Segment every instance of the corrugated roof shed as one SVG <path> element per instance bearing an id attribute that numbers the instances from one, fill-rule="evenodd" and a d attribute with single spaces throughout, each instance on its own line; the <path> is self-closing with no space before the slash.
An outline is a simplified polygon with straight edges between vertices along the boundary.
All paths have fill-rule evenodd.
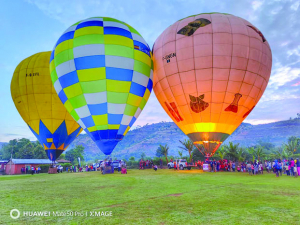
<path id="1" fill-rule="evenodd" d="M 15 164 L 53 164 L 51 163 L 53 162 L 48 159 L 12 159 L 12 162 Z"/>

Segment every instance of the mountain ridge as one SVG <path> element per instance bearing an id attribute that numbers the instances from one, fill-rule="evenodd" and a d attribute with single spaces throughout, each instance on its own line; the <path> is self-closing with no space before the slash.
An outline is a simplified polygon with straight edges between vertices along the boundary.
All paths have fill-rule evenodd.
<path id="1" fill-rule="evenodd" d="M 154 157 L 157 149 L 161 143 L 163 145 L 167 144 L 170 148 L 169 153 L 171 155 L 178 155 L 179 145 L 180 145 L 179 140 L 189 139 L 173 122 L 158 122 L 160 123 L 148 124 L 142 127 L 139 127 L 133 130 L 129 131 L 122 141 L 117 145 L 112 154 L 113 157 L 123 158 L 127 159 L 133 156 L 137 158 L 144 152 L 147 156 Z M 243 123 L 234 131 L 232 135 L 228 137 L 224 144 L 228 144 L 229 142 L 240 143 L 240 146 L 249 147 L 256 145 L 260 142 L 270 142 L 276 146 L 281 146 L 291 136 L 295 136 L 300 137 L 300 119 L 291 119 L 293 120 L 280 121 L 266 124 L 252 125 L 248 123 Z M 80 134 L 69 147 L 68 149 L 70 149 L 77 145 L 83 145 L 85 148 L 86 159 L 103 158 L 104 156 L 87 134 Z"/>

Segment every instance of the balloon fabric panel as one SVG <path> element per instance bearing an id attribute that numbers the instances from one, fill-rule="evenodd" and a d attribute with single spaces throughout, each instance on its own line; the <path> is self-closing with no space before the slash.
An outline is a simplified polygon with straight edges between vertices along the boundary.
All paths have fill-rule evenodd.
<path id="1" fill-rule="evenodd" d="M 50 68 L 52 80 L 56 91 L 59 97 L 72 116 L 91 137 L 96 143 L 103 153 L 109 155 L 113 150 L 117 143 L 124 137 L 139 115 L 144 107 L 151 93 L 153 84 L 152 80 L 153 74 L 152 69 L 153 65 L 150 53 L 150 49 L 140 34 L 133 28 L 127 24 L 115 19 L 104 17 L 94 17 L 79 22 L 67 29 L 57 42 L 52 54 L 50 61 Z"/>
<path id="2" fill-rule="evenodd" d="M 54 161 L 68 146 L 82 130 L 78 124 L 74 120 L 67 111 L 59 99 L 54 89 L 49 72 L 49 61 L 51 52 L 41 52 L 27 58 L 20 63 L 15 70 L 14 73 L 11 84 L 11 92 L 14 103 L 22 118 L 28 125 L 31 130 L 43 146 L 50 160 Z"/>
<path id="3" fill-rule="evenodd" d="M 241 123 L 251 112 L 261 97 L 268 83 L 272 64 L 272 56 L 270 46 L 261 32 L 246 20 L 228 14 L 212 13 L 192 16 L 178 21 L 165 30 L 156 40 L 153 47 L 154 69 L 154 91 L 161 105 L 182 131 L 196 144 L 203 144 L 211 156 L 220 145 Z M 177 113 L 172 109 L 176 107 Z M 170 107 L 171 103 L 175 107 Z"/>

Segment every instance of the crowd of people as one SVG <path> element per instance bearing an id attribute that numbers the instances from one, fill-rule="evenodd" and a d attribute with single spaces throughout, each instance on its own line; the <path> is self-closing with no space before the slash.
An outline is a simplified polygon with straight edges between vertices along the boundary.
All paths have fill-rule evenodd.
<path id="1" fill-rule="evenodd" d="M 237 164 L 234 162 L 226 159 L 220 160 L 212 160 L 206 159 L 204 162 L 198 161 L 194 163 L 200 168 L 198 169 L 203 169 L 203 164 L 209 164 L 209 171 L 214 172 L 222 171 L 235 172 L 235 171 L 240 172 L 247 172 L 251 175 L 263 174 L 265 170 L 268 173 L 272 172 L 276 174 L 277 177 L 283 175 L 281 174 L 286 174 L 287 176 L 291 176 L 295 177 L 300 176 L 300 160 L 291 158 L 291 159 L 278 160 L 270 161 L 265 160 L 265 162 L 260 161 L 256 160 L 252 161 L 247 161 Z"/>
<path id="2" fill-rule="evenodd" d="M 41 170 L 41 169 L 38 165 L 38 167 L 33 166 L 29 167 L 31 166 L 26 166 L 21 168 L 21 173 L 24 174 L 28 174 L 28 170 L 32 175 L 35 174 L 39 174 Z"/>
<path id="3" fill-rule="evenodd" d="M 147 169 L 153 168 L 154 164 L 152 160 L 145 160 L 141 159 L 139 163 L 139 168 L 140 170 L 145 169 L 146 169 L 149 168 Z"/>

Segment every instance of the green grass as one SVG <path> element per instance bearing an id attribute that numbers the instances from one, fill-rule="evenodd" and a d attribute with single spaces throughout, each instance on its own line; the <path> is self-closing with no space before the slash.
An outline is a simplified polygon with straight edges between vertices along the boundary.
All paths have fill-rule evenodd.
<path id="1" fill-rule="evenodd" d="M 250 176 L 245 173 L 199 173 L 195 170 L 190 173 L 186 171 L 160 170 L 156 172 L 149 170 L 142 171 L 136 170 L 129 170 L 127 175 L 113 174 L 102 175 L 98 172 L 28 175 L 0 176 L 0 224 L 117 224 L 246 224 L 299 224 L 300 218 L 300 178 L 283 176 L 277 179 L 274 174 L 267 174 L 255 176 Z M 112 211 L 112 217 L 92 217 L 88 216 L 78 217 L 22 217 L 22 211 L 66 211 L 68 210 L 80 212 Z M 10 218 L 9 213 L 13 207 L 21 211 L 21 217 L 15 221 Z"/>

